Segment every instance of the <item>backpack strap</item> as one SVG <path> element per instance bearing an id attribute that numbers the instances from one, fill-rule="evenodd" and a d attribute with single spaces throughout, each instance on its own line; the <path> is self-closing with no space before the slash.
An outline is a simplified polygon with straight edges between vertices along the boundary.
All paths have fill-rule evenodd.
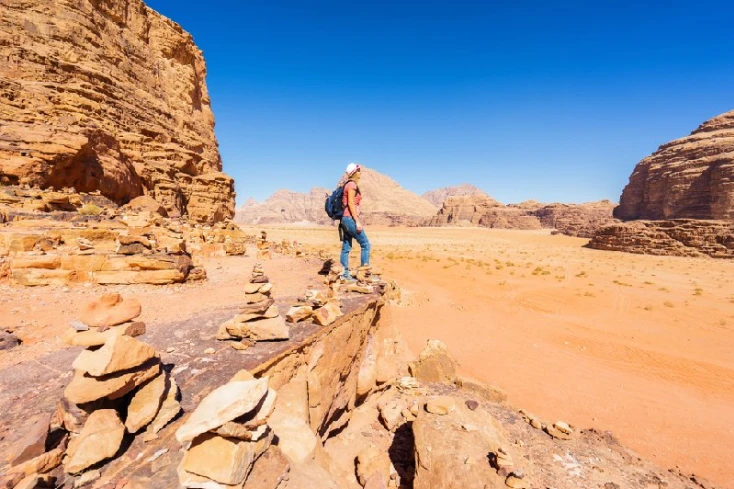
<path id="1" fill-rule="evenodd" d="M 356 191 L 357 194 L 361 194 L 361 192 L 358 185 L 354 180 L 350 179 L 345 182 L 344 187 L 350 182 L 351 182 L 355 183 Z"/>

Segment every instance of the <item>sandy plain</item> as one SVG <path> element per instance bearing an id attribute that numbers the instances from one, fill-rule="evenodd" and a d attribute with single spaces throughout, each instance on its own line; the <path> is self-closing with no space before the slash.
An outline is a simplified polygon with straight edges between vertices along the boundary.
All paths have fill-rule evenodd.
<path id="1" fill-rule="evenodd" d="M 734 486 L 734 262 L 714 259 L 647 256 L 585 249 L 586 239 L 550 235 L 549 231 L 522 231 L 467 228 L 367 228 L 373 247 L 373 263 L 382 268 L 386 279 L 395 279 L 403 290 L 403 305 L 386 310 L 384 317 L 398 328 L 413 353 L 419 353 L 427 339 L 441 339 L 458 359 L 463 373 L 505 389 L 512 405 L 530 410 L 549 420 L 564 419 L 581 428 L 591 427 L 611 431 L 622 443 L 665 468 L 679 467 L 684 472 L 700 475 L 725 488 Z M 340 245 L 334 228 L 270 227 L 269 235 L 273 240 L 289 239 L 320 248 L 338 258 Z M 355 243 L 351 262 L 358 261 L 358 247 Z"/>
<path id="2" fill-rule="evenodd" d="M 463 373 L 504 389 L 511 405 L 532 411 L 546 420 L 562 419 L 578 427 L 610 430 L 622 443 L 665 468 L 675 468 L 707 478 L 720 487 L 734 487 L 734 281 L 734 261 L 646 256 L 584 249 L 585 239 L 551 235 L 546 231 L 516 231 L 470 228 L 367 228 L 373 247 L 373 263 L 381 267 L 387 280 L 396 280 L 403 291 L 402 305 L 386 307 L 381 317 L 396 327 L 414 354 L 420 352 L 427 339 L 441 339 L 458 359 Z M 193 318 L 203 309 L 230 305 L 239 298 L 241 286 L 255 260 L 253 246 L 249 257 L 217 257 L 204 260 L 208 281 L 169 286 L 83 286 L 24 288 L 0 285 L 0 318 L 24 340 L 22 351 L 0 352 L 0 368 L 18 368 L 35 363 L 46 353 L 64 347 L 58 338 L 85 303 L 103 293 L 116 292 L 140 298 L 144 309 L 140 318 L 153 329 L 174 318 Z M 307 249 L 317 250 L 338 259 L 340 247 L 335 227 L 270 227 L 266 228 L 272 241 L 297 240 Z M 305 281 L 318 279 L 314 266 L 294 257 L 278 257 L 266 268 L 280 295 L 298 296 Z M 264 228 L 244 228 L 250 235 Z M 357 244 L 351 262 L 359 260 Z"/>

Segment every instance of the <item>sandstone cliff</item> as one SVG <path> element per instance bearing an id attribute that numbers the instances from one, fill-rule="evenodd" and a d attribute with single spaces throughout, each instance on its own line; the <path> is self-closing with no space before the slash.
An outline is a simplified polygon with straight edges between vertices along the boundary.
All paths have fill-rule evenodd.
<path id="1" fill-rule="evenodd" d="M 595 249 L 656 255 L 700 257 L 706 255 L 716 258 L 734 258 L 734 224 L 730 221 L 715 221 L 681 219 L 665 221 L 638 221 L 614 224 L 599 230 L 587 246 Z"/>
<path id="2" fill-rule="evenodd" d="M 598 228 L 616 221 L 612 218 L 613 203 L 604 201 L 581 204 L 544 204 L 533 201 L 526 201 L 519 204 L 504 205 L 488 196 L 472 195 L 448 198 L 436 216 L 431 219 L 430 226 L 472 225 L 492 228 L 513 229 L 534 229 L 549 228 L 570 236 L 591 237 Z"/>
<path id="3" fill-rule="evenodd" d="M 368 168 L 363 168 L 360 184 L 360 190 L 364 198 L 361 207 L 363 219 L 366 224 L 373 224 L 396 226 L 406 225 L 411 226 L 426 224 L 436 212 L 437 208 L 423 198 L 403 188 L 390 177 Z M 247 224 L 284 223 L 310 222 L 316 224 L 328 224 L 332 222 L 324 212 L 324 202 L 326 194 L 330 194 L 332 190 L 315 188 L 307 194 L 283 190 L 279 190 L 261 204 L 254 204 L 250 202 L 238 209 L 236 221 Z"/>
<path id="4" fill-rule="evenodd" d="M 163 204 L 169 212 L 185 214 L 197 222 L 215 222 L 232 216 L 234 209 L 233 179 L 222 173 L 222 165 L 214 132 L 214 120 L 205 83 L 206 68 L 202 54 L 182 27 L 145 6 L 141 0 L 121 0 L 115 3 L 86 0 L 53 2 L 40 0 L 3 0 L 0 15 L 0 183 L 74 189 L 80 192 L 98 191 L 120 205 L 140 195 L 150 195 Z"/>
<path id="5" fill-rule="evenodd" d="M 654 153 L 641 161 L 634 170 L 622 194 L 619 205 L 614 212 L 615 217 L 626 220 L 647 219 L 651 220 L 681 218 L 734 220 L 734 111 L 729 111 L 705 122 L 688 136 L 663 145 Z"/>
<path id="6" fill-rule="evenodd" d="M 421 196 L 437 207 L 441 207 L 448 197 L 451 197 L 467 195 L 481 195 L 485 196 L 487 195 L 484 191 L 473 185 L 467 184 L 461 184 L 461 185 L 445 187 L 426 192 Z"/>

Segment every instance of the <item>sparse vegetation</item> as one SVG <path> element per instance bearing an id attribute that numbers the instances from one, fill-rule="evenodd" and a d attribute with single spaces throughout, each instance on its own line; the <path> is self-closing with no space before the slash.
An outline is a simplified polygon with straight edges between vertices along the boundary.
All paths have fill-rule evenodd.
<path id="1" fill-rule="evenodd" d="M 78 209 L 78 213 L 82 215 L 89 216 L 98 216 L 105 212 L 103 208 L 93 204 L 86 204 Z"/>

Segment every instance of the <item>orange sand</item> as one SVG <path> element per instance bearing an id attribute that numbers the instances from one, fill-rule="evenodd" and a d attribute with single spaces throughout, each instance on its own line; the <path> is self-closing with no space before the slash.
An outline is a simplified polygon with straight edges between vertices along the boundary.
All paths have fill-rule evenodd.
<path id="1" fill-rule="evenodd" d="M 679 466 L 683 472 L 698 474 L 723 487 L 734 486 L 734 261 L 645 256 L 585 249 L 586 240 L 533 231 L 511 231 L 468 228 L 367 228 L 373 244 L 373 262 L 383 268 L 385 278 L 397 280 L 404 293 L 403 305 L 386 308 L 383 317 L 397 326 L 413 352 L 419 352 L 429 337 L 443 340 L 458 359 L 465 374 L 505 389 L 512 405 L 530 410 L 551 422 L 560 418 L 581 428 L 593 427 L 611 431 L 625 444 L 663 467 Z M 0 316 L 24 338 L 23 352 L 0 354 L 0 368 L 37 358 L 49 351 L 64 347 L 57 338 L 82 305 L 105 291 L 138 296 L 144 305 L 141 318 L 152 329 L 168 320 L 195 316 L 200 309 L 231 305 L 255 260 L 253 256 L 204 259 L 209 281 L 172 286 L 86 286 L 22 288 L 0 285 Z M 280 295 L 296 295 L 303 292 L 289 283 L 302 284 L 317 272 L 300 260 L 284 256 L 265 266 Z M 335 228 L 268 227 L 271 240 L 291 239 L 326 250 L 336 258 L 340 248 Z M 351 258 L 358 261 L 357 244 Z"/>
<path id="2" fill-rule="evenodd" d="M 581 428 L 593 427 L 611 431 L 621 442 L 664 467 L 678 466 L 684 472 L 697 474 L 725 487 L 734 486 L 734 289 L 734 261 L 648 256 L 585 249 L 585 239 L 549 235 L 546 231 L 518 231 L 465 228 L 371 228 L 367 230 L 373 245 L 373 263 L 383 267 L 385 278 L 397 280 L 404 292 L 404 305 L 389 308 L 383 316 L 397 326 L 414 354 L 420 351 L 428 338 L 442 339 L 458 359 L 465 374 L 505 389 L 512 405 L 529 410 L 552 422 L 560 418 Z M 270 236 L 324 246 L 334 257 L 338 256 L 339 246 L 334 229 L 271 228 Z M 358 260 L 358 249 L 352 251 L 352 260 Z"/>

